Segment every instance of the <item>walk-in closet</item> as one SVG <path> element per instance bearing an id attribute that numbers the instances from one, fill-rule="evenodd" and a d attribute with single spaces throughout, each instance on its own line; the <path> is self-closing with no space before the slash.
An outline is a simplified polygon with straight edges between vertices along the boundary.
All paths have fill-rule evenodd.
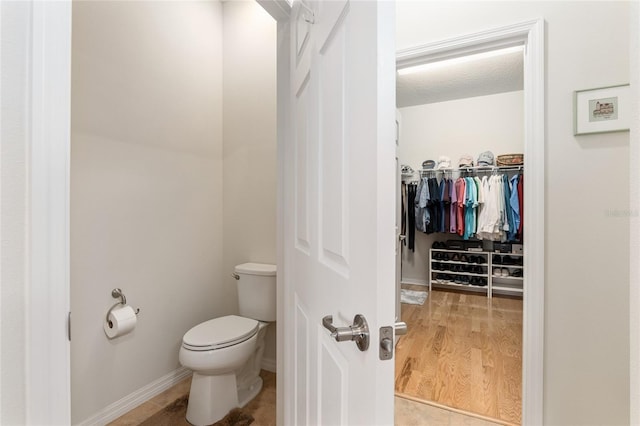
<path id="1" fill-rule="evenodd" d="M 408 333 L 399 339 L 396 346 L 395 395 L 486 419 L 513 424 L 521 424 L 522 390 L 522 332 L 524 289 L 526 218 L 523 213 L 526 166 L 524 155 L 524 124 L 523 53 L 521 47 L 512 47 L 432 66 L 400 69 L 397 76 L 398 145 L 397 150 L 399 205 L 399 318 L 408 324 Z"/>

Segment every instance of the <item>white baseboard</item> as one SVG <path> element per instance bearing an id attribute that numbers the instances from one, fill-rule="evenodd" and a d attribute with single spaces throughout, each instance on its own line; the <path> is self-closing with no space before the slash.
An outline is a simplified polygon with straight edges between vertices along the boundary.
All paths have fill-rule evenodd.
<path id="1" fill-rule="evenodd" d="M 157 395 L 175 385 L 191 375 L 191 370 L 181 367 L 113 403 L 91 417 L 78 424 L 80 426 L 84 426 L 105 425 L 128 412 Z"/>
<path id="2" fill-rule="evenodd" d="M 262 360 L 261 367 L 262 369 L 275 373 L 276 371 L 276 361 L 275 359 L 271 359 L 263 358 Z"/>
<path id="3" fill-rule="evenodd" d="M 428 282 L 425 280 L 420 279 L 402 278 L 401 283 L 401 284 L 414 285 L 428 286 Z"/>

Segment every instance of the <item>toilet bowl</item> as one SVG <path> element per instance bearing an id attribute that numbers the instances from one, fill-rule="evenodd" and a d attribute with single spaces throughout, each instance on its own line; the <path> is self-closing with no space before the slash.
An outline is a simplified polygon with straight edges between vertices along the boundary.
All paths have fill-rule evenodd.
<path id="1" fill-rule="evenodd" d="M 264 339 L 269 323 L 275 321 L 275 265 L 248 263 L 236 266 L 235 270 L 238 284 L 240 315 L 230 315 L 212 319 L 195 326 L 185 333 L 179 355 L 179 361 L 183 366 L 192 370 L 193 374 L 186 416 L 188 422 L 196 426 L 213 424 L 225 416 L 232 408 L 244 406 L 258 394 L 262 387 L 262 380 L 259 375 L 264 349 Z"/>

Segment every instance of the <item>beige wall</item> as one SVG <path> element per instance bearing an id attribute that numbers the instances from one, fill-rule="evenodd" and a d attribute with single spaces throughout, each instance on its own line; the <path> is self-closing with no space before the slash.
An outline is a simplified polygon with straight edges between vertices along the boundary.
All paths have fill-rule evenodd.
<path id="1" fill-rule="evenodd" d="M 231 283 L 222 280 L 223 239 L 222 102 L 222 8 L 218 1 L 202 2 L 74 2 L 73 9 L 71 182 L 71 285 L 73 321 L 72 340 L 72 422 L 77 423 L 179 367 L 178 352 L 184 332 L 205 319 L 236 312 Z M 114 302 L 110 290 L 120 286 L 132 306 L 142 309 L 134 333 L 109 341 L 102 330 L 103 317 Z"/>
<path id="2" fill-rule="evenodd" d="M 546 216 L 546 276 L 545 291 L 544 422 L 549 425 L 618 425 L 629 423 L 629 202 L 629 133 L 620 133 L 574 137 L 572 129 L 572 92 L 579 89 L 592 88 L 629 82 L 629 4 L 624 2 L 480 2 L 461 3 L 400 1 L 398 5 L 398 49 L 531 19 L 543 18 L 546 23 Z"/>
<path id="3" fill-rule="evenodd" d="M 224 190 L 223 203 L 224 231 L 223 278 L 226 288 L 231 288 L 236 298 L 235 281 L 230 275 L 235 265 L 246 262 L 276 263 L 276 190 L 277 186 L 276 141 L 276 22 L 256 1 L 232 0 L 223 3 L 224 32 L 223 36 L 224 56 L 223 76 L 224 82 L 224 145 L 223 149 L 224 173 Z M 275 368 L 275 326 L 270 326 L 266 340 L 265 361 Z"/>
<path id="4" fill-rule="evenodd" d="M 458 160 L 464 154 L 471 154 L 475 161 L 480 153 L 488 150 L 493 152 L 495 156 L 502 154 L 523 152 L 524 146 L 524 100 L 522 91 L 516 91 L 402 108 L 399 110 L 402 118 L 400 144 L 398 150 L 398 157 L 400 164 L 407 164 L 412 166 L 414 170 L 420 170 L 422 162 L 429 159 L 436 160 L 443 154 L 451 159 L 452 167 L 457 167 Z M 416 230 L 415 241 L 415 251 L 411 252 L 406 246 L 403 250 L 402 277 L 403 282 L 417 284 L 428 284 L 429 264 L 429 250 L 433 242 L 457 237 L 442 233 L 426 234 Z"/>

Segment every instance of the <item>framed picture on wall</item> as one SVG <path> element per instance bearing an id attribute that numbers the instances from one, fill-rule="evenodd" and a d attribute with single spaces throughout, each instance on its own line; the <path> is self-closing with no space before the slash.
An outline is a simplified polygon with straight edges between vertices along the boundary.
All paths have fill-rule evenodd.
<path id="1" fill-rule="evenodd" d="M 630 106 L 629 97 L 629 84 L 593 89 L 574 91 L 574 135 L 580 135 L 598 133 L 611 132 L 628 131 L 630 126 L 630 119 L 629 110 Z"/>

